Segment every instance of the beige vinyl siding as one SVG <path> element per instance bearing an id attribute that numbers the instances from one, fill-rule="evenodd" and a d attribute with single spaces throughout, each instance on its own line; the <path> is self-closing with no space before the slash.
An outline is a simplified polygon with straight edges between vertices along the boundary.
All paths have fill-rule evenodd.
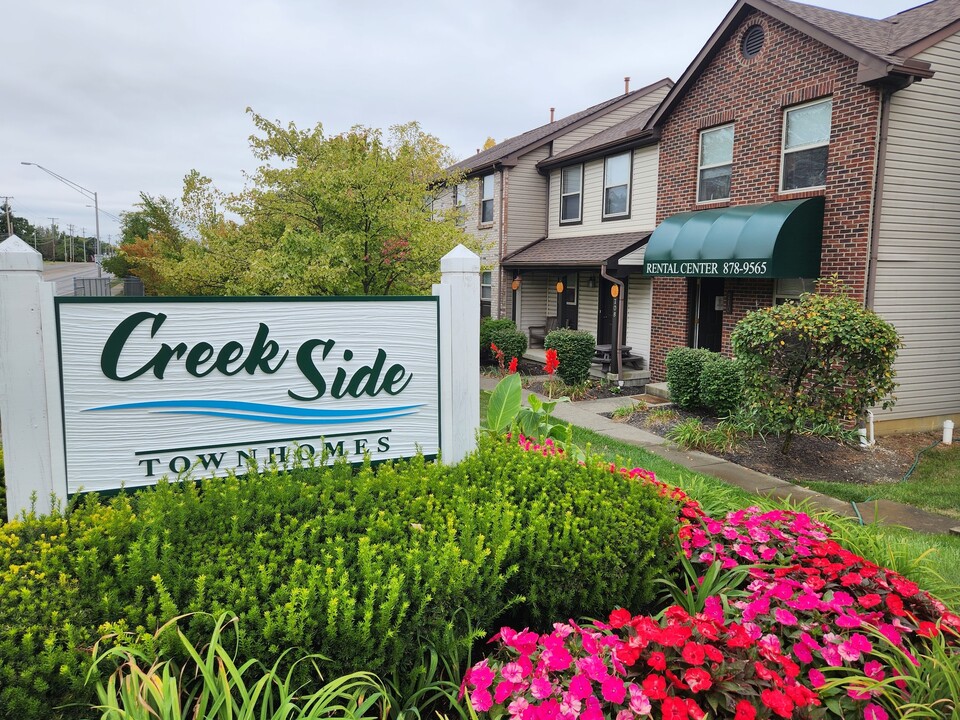
<path id="1" fill-rule="evenodd" d="M 669 89 L 668 87 L 664 87 L 640 97 L 617 109 L 607 113 L 554 140 L 553 145 L 555 154 L 563 151 L 610 127 L 626 120 L 644 110 L 660 103 L 666 95 Z"/>
<path id="2" fill-rule="evenodd" d="M 578 330 L 589 332 L 596 339 L 597 333 L 599 302 L 598 275 L 581 271 L 578 275 Z M 588 286 L 588 280 L 591 276 L 595 280 L 593 289 Z"/>
<path id="3" fill-rule="evenodd" d="M 548 148 L 545 146 L 522 156 L 517 165 L 509 170 L 507 209 L 507 232 L 504 253 L 515 251 L 543 237 L 546 233 L 546 224 L 547 180 L 537 171 L 536 164 L 548 156 Z"/>
<path id="4" fill-rule="evenodd" d="M 644 359 L 644 370 L 649 367 L 651 344 L 652 294 L 652 279 L 632 274 L 628 279 L 625 345 L 631 346 L 633 355 L 641 355 Z"/>
<path id="5" fill-rule="evenodd" d="M 898 382 L 897 403 L 891 411 L 878 411 L 879 419 L 895 419 L 960 413 L 960 216 L 960 83 L 960 36 L 954 35 L 920 54 L 917 59 L 931 63 L 936 75 L 896 93 L 891 98 L 888 140 L 881 203 L 874 309 L 897 327 L 905 343 L 896 364 Z"/>
<path id="6" fill-rule="evenodd" d="M 596 159 L 585 164 L 584 171 L 581 223 L 561 225 L 559 221 L 560 183 L 561 169 L 551 171 L 550 182 L 549 237 L 570 237 L 631 232 L 641 230 L 653 230 L 655 226 L 657 181 L 659 148 L 652 146 L 636 149 L 633 153 L 633 168 L 631 182 L 631 203 L 630 218 L 603 222 L 602 216 L 604 159 Z"/>
<path id="7" fill-rule="evenodd" d="M 521 288 L 519 292 L 520 316 L 517 323 L 518 329 L 529 336 L 529 326 L 535 326 L 544 325 L 548 310 L 547 299 L 549 295 L 547 291 L 548 281 L 547 275 L 538 273 L 528 273 L 523 276 Z M 555 303 L 550 309 L 549 314 L 555 316 Z"/>

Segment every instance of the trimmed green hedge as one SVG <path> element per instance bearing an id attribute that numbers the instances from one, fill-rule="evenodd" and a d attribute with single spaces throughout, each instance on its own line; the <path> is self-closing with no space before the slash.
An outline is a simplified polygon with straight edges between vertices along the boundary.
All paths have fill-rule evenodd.
<path id="1" fill-rule="evenodd" d="M 666 379 L 672 402 L 682 409 L 690 409 L 704 406 L 700 393 L 700 380 L 704 365 L 717 354 L 708 350 L 683 347 L 677 347 L 668 352 L 665 359 L 666 371 Z"/>
<path id="2" fill-rule="evenodd" d="M 490 344 L 494 333 L 502 331 L 517 331 L 517 327 L 514 321 L 508 318 L 496 319 L 488 317 L 481 318 L 480 329 L 480 349 L 481 353 L 490 352 Z"/>
<path id="3" fill-rule="evenodd" d="M 558 617 L 603 616 L 618 604 L 640 610 L 652 603 L 655 581 L 672 563 L 676 509 L 649 488 L 593 463 L 588 466 L 523 450 L 507 440 L 484 438 L 478 451 L 453 468 L 417 460 L 357 469 L 343 465 L 284 474 L 270 471 L 251 479 L 213 479 L 183 486 L 168 484 L 102 501 L 84 497 L 68 516 L 34 517 L 0 527 L 0 705 L 6 718 L 81 717 L 80 708 L 53 709 L 69 703 L 92 701 L 92 689 L 83 685 L 92 645 L 103 633 L 132 631 L 135 640 L 150 648 L 147 636 L 172 616 L 196 611 L 237 613 L 244 631 L 239 654 L 272 664 L 287 647 L 327 655 L 326 676 L 358 668 L 388 675 L 409 666 L 425 641 L 442 647 L 447 628 L 466 612 L 474 625 L 491 632 L 507 621 L 542 626 Z M 210 617 L 194 615 L 179 624 L 196 643 L 209 634 Z"/>
<path id="4" fill-rule="evenodd" d="M 718 417 L 722 418 L 732 416 L 744 403 L 744 379 L 742 367 L 737 361 L 724 357 L 718 354 L 714 354 L 704 363 L 699 380 L 699 394 L 702 404 Z"/>
<path id="5" fill-rule="evenodd" d="M 491 333 L 491 346 L 495 344 L 504 353 L 504 362 L 508 364 L 514 356 L 519 359 L 522 358 L 527 349 L 528 341 L 527 336 L 520 331 L 505 329 L 501 329 Z"/>
<path id="6" fill-rule="evenodd" d="M 567 385 L 579 385 L 588 379 L 590 367 L 596 350 L 596 340 L 589 332 L 564 329 L 558 329 L 547 334 L 544 343 L 545 349 L 556 349 L 559 362 L 557 373 Z"/>

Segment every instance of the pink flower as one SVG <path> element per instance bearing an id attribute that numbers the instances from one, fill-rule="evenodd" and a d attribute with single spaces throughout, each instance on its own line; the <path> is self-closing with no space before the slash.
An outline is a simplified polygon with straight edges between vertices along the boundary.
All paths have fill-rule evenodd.
<path id="1" fill-rule="evenodd" d="M 572 677 L 569 684 L 569 690 L 571 695 L 578 699 L 585 699 L 593 694 L 593 689 L 590 681 L 584 674 L 577 674 Z"/>
<path id="2" fill-rule="evenodd" d="M 777 622 L 782 625 L 793 626 L 798 624 L 798 618 L 791 612 L 781 608 L 776 608 L 774 611 L 774 616 Z"/>
<path id="3" fill-rule="evenodd" d="M 652 708 L 650 700 L 643 692 L 638 685 L 634 684 L 629 685 L 630 695 L 629 707 L 636 715 L 650 715 Z"/>
<path id="4" fill-rule="evenodd" d="M 507 708 L 511 718 L 518 719 L 524 716 L 526 710 L 528 709 L 529 705 L 528 701 L 522 697 L 517 697 Z"/>
<path id="5" fill-rule="evenodd" d="M 470 701 L 475 710 L 479 712 L 484 712 L 490 709 L 493 704 L 493 700 L 489 692 L 485 689 L 477 689 L 470 694 Z"/>
<path id="6" fill-rule="evenodd" d="M 868 703 L 864 709 L 864 720 L 888 720 L 888 715 L 882 707 L 873 703 Z"/>
<path id="7" fill-rule="evenodd" d="M 605 700 L 612 703 L 619 704 L 623 702 L 625 695 L 625 687 L 623 681 L 616 677 L 611 676 L 604 680 L 601 686 L 601 694 Z"/>
<path id="8" fill-rule="evenodd" d="M 815 688 L 820 688 L 826 683 L 826 679 L 824 675 L 821 671 L 814 668 L 810 668 L 808 675 L 811 685 Z"/>
<path id="9" fill-rule="evenodd" d="M 531 694 L 537 699 L 544 699 L 550 697 L 553 692 L 553 686 L 551 682 L 544 678 L 537 678 L 532 681 L 531 686 Z"/>
<path id="10" fill-rule="evenodd" d="M 477 689 L 483 690 L 489 687 L 492 683 L 495 677 L 494 671 L 488 667 L 487 660 L 482 660 L 473 666 L 469 672 L 467 682 L 471 684 Z"/>
<path id="11" fill-rule="evenodd" d="M 634 720 L 634 716 L 630 709 L 623 709 L 618 712 L 616 716 L 616 720 Z"/>
<path id="12" fill-rule="evenodd" d="M 501 704 L 518 688 L 514 683 L 507 681 L 502 681 L 496 685 L 494 695 L 494 702 L 497 704 Z"/>

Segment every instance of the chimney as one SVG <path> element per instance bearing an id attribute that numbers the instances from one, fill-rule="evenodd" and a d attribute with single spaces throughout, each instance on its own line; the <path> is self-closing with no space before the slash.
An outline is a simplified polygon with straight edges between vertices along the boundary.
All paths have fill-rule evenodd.
<path id="1" fill-rule="evenodd" d="M 625 75 L 624 80 L 624 94 L 628 94 L 630 91 L 630 77 Z"/>
<path id="2" fill-rule="evenodd" d="M 550 123 L 554 123 L 555 108 L 551 106 L 550 111 Z"/>

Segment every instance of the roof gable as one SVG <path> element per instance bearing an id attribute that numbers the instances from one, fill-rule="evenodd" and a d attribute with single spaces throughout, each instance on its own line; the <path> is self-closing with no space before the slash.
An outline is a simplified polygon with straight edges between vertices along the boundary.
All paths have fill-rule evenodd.
<path id="1" fill-rule="evenodd" d="M 586 109 L 503 141 L 492 147 L 463 160 L 451 166 L 450 170 L 461 171 L 471 174 L 491 168 L 498 164 L 510 165 L 515 163 L 518 158 L 540 147 L 556 138 L 581 126 L 594 118 L 607 113 L 661 88 L 672 86 L 672 81 L 666 78 L 646 86 L 610 99 Z"/>
<path id="2" fill-rule="evenodd" d="M 738 0 L 728 13 L 647 124 L 648 128 L 659 126 L 725 43 L 734 35 L 744 18 L 752 11 L 759 11 L 846 55 L 859 64 L 858 81 L 866 83 L 887 81 L 899 86 L 933 75 L 929 65 L 897 54 L 898 50 L 945 27 L 960 18 L 960 0 L 936 0 L 886 19 L 873 19 L 786 0 Z"/>

